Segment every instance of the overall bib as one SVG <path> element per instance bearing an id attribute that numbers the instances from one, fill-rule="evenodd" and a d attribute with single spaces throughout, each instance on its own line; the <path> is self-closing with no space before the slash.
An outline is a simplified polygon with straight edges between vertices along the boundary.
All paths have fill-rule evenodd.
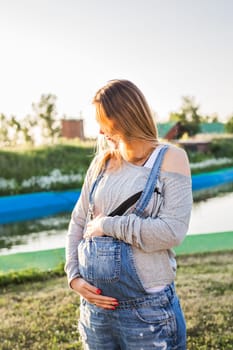
<path id="1" fill-rule="evenodd" d="M 175 349 L 186 350 L 185 323 L 173 283 L 161 291 L 149 294 L 144 288 L 136 270 L 131 245 L 113 238 L 105 236 L 82 240 L 78 247 L 79 265 L 80 274 L 86 281 L 102 290 L 102 295 L 110 296 L 116 298 L 120 305 L 114 310 L 106 310 L 89 303 L 81 297 L 79 329 L 84 345 L 84 349 L 95 350 L 130 350 Z M 154 191 L 162 161 L 168 146 L 164 146 L 160 151 L 152 168 L 145 187 L 133 212 L 141 217 Z M 90 192 L 90 206 L 93 207 L 93 195 L 96 188 L 103 175 L 103 171 L 95 181 Z"/>

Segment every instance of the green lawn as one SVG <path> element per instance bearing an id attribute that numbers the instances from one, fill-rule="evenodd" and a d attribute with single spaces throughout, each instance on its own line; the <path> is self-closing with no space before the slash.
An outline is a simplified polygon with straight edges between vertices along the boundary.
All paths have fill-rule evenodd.
<path id="1" fill-rule="evenodd" d="M 24 283 L 17 285 L 12 284 L 0 289 L 0 350 L 9 350 L 28 349 L 35 350 L 45 350 L 82 349 L 77 330 L 77 323 L 79 311 L 79 297 L 67 288 L 66 278 L 63 276 L 40 281 Z M 177 292 L 180 297 L 187 321 L 188 335 L 188 350 L 228 350 L 233 349 L 233 276 L 232 251 L 226 252 L 214 252 L 206 254 L 179 255 L 177 259 L 178 265 L 178 273 L 176 282 Z"/>

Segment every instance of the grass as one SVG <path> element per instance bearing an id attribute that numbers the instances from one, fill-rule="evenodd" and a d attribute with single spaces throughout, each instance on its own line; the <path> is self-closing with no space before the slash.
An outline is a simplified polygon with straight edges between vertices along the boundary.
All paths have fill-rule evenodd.
<path id="1" fill-rule="evenodd" d="M 225 184 L 222 184 L 218 186 L 212 187 L 212 188 L 195 191 L 193 191 L 193 198 L 194 202 L 198 202 L 219 196 L 221 196 L 226 193 L 230 193 L 233 192 L 233 183 L 229 183 Z"/>
<path id="2" fill-rule="evenodd" d="M 78 316 L 79 298 L 68 290 L 64 276 L 63 278 L 55 278 L 48 281 L 30 283 L 7 289 L 2 291 L 0 298 L 1 318 L 1 325 L 0 336 L 1 340 L 0 347 L 1 350 L 11 349 L 39 349 L 43 350 L 68 349 L 81 349 L 76 329 L 76 325 Z"/>
<path id="3" fill-rule="evenodd" d="M 227 253 L 216 253 L 201 255 L 196 255 L 183 257 L 178 260 L 180 267 L 177 282 L 177 289 L 186 315 L 188 330 L 188 350 L 213 350 L 211 349 L 225 350 L 233 349 L 233 297 L 232 293 L 233 283 L 233 275 L 232 252 Z"/>
<path id="4" fill-rule="evenodd" d="M 13 284 L 1 288 L 0 293 L 0 350 L 22 350 L 26 349 L 37 350 L 47 350 L 82 349 L 77 330 L 77 322 L 79 314 L 79 297 L 68 289 L 65 276 L 57 277 L 51 277 L 42 281 L 28 282 L 18 285 Z M 229 252 L 201 254 L 186 256 L 178 256 L 178 274 L 176 282 L 177 290 L 186 316 L 188 333 L 188 350 L 228 350 L 233 349 L 233 297 L 232 293 L 233 281 L 232 251 Z"/>
<path id="5" fill-rule="evenodd" d="M 93 147 L 91 147 L 89 143 L 85 144 L 81 144 L 58 144 L 50 146 L 44 146 L 26 149 L 0 150 L 0 162 L 1 176 L 7 179 L 14 178 L 20 181 L 35 176 L 48 175 L 52 169 L 59 168 L 63 173 L 69 173 L 73 171 L 80 172 L 85 171 L 94 155 Z"/>
<path id="6" fill-rule="evenodd" d="M 17 184 L 16 188 L 12 189 L 1 190 L 1 195 L 5 195 L 29 192 L 35 192 L 38 188 L 22 188 L 20 184 L 24 180 L 28 179 L 34 176 L 46 176 L 50 174 L 52 170 L 59 169 L 62 174 L 75 174 L 79 173 L 80 175 L 84 176 L 91 161 L 94 155 L 94 146 L 89 142 L 83 143 L 77 142 L 79 143 L 74 143 L 58 144 L 50 146 L 44 146 L 28 149 L 12 149 L 0 150 L 0 177 L 7 179 L 15 179 Z M 53 186 L 53 190 L 69 189 L 70 188 L 69 184 L 64 184 L 55 186 Z M 77 183 L 77 187 L 81 187 L 82 183 Z M 74 184 L 71 184 L 73 189 Z"/>

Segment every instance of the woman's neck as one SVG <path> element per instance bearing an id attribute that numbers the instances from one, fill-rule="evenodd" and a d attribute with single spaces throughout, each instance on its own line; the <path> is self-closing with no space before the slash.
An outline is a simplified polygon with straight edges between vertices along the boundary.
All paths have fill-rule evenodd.
<path id="1" fill-rule="evenodd" d="M 136 165 L 143 165 L 147 160 L 157 145 L 153 142 L 139 141 L 134 141 L 131 143 L 127 143 L 121 142 L 119 145 L 119 150 L 124 160 L 125 160 Z"/>

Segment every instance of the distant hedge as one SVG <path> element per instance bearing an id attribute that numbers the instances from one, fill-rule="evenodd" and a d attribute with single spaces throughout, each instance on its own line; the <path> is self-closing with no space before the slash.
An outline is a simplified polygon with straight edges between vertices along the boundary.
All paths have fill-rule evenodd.
<path id="1" fill-rule="evenodd" d="M 79 145 L 59 144 L 52 146 L 47 146 L 36 148 L 21 150 L 0 150 L 0 177 L 8 179 L 14 178 L 20 181 L 27 179 L 33 176 L 39 176 L 48 175 L 53 169 L 59 169 L 62 173 L 85 172 L 89 165 L 94 155 L 94 149 L 89 144 L 85 145 Z"/>
<path id="2" fill-rule="evenodd" d="M 79 180 L 64 184 L 55 183 L 51 186 L 50 190 L 58 190 L 79 187 L 81 187 L 85 174 L 90 163 L 94 156 L 94 147 L 90 143 L 82 144 L 64 144 L 20 150 L 0 150 L 0 194 L 3 195 L 20 193 L 38 191 L 38 186 L 31 186 L 31 188 L 22 188 L 21 183 L 33 177 L 41 177 L 49 176 L 50 173 L 57 169 L 61 175 L 64 174 L 66 175 L 79 174 Z M 11 185 L 6 185 L 4 190 L 4 181 L 10 180 L 13 179 L 14 183 Z"/>
<path id="3" fill-rule="evenodd" d="M 213 140 L 210 146 L 210 151 L 216 158 L 221 157 L 228 157 L 233 158 L 233 136 L 232 138 L 228 138 L 216 139 Z"/>

